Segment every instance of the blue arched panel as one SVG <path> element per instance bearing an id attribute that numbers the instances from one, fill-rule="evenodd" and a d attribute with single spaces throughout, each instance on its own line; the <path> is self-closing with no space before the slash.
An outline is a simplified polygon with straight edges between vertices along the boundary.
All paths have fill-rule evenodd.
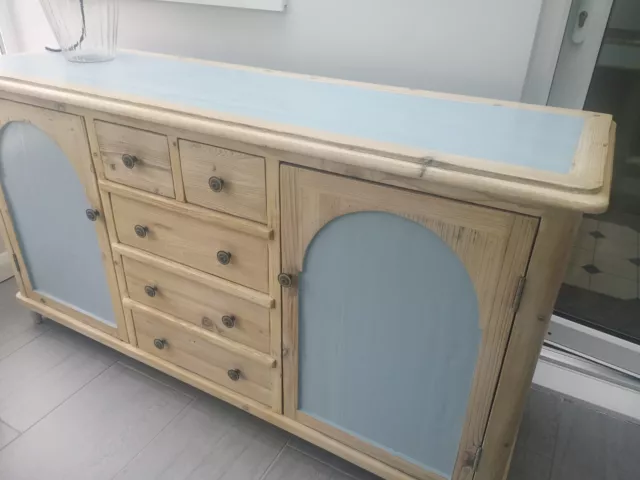
<path id="1" fill-rule="evenodd" d="M 45 133 L 29 123 L 14 122 L 5 126 L 0 133 L 0 181 L 33 289 L 41 294 L 89 315 L 111 326 L 116 326 L 115 317 L 104 270 L 95 225 L 86 218 L 85 210 L 92 207 L 86 197 L 83 186 L 72 164 L 57 144 Z"/>
<path id="2" fill-rule="evenodd" d="M 419 224 L 399 216 L 381 212 L 360 212 L 336 218 L 319 231 L 308 247 L 299 286 L 299 410 L 445 477 L 452 475 L 464 422 L 481 340 L 478 302 L 471 279 L 457 255 L 436 234 Z"/>

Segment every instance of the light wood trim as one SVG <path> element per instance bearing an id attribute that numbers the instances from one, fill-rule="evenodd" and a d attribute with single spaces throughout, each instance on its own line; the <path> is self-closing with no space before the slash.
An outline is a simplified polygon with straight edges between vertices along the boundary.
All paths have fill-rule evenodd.
<path id="1" fill-rule="evenodd" d="M 145 263 L 190 280 L 196 281 L 204 285 L 253 303 L 266 308 L 274 308 L 276 302 L 271 296 L 238 284 L 205 273 L 201 271 L 176 262 L 171 261 L 120 243 L 112 245 L 114 252 L 129 258 Z"/>
<path id="2" fill-rule="evenodd" d="M 220 213 L 201 207 L 189 204 L 181 203 L 171 199 L 168 199 L 112 182 L 108 181 L 99 181 L 100 188 L 123 197 L 166 209 L 170 211 L 221 226 L 225 228 L 248 234 L 259 238 L 268 239 L 273 238 L 273 233 L 272 229 L 260 224 L 228 215 Z"/>
<path id="3" fill-rule="evenodd" d="M 580 224 L 581 217 L 580 213 L 557 211 L 548 214 L 542 218 L 539 231 L 532 255 L 526 284 L 519 311 L 516 316 L 506 352 L 501 374 L 484 440 L 483 458 L 474 480 L 493 480 L 501 478 L 505 475 L 508 461 L 515 443 L 524 405 L 528 394 L 542 344 L 570 255 L 574 239 Z"/>
<path id="4" fill-rule="evenodd" d="M 423 151 L 407 151 L 394 145 L 392 153 L 376 144 L 367 148 L 359 148 L 355 146 L 358 142 L 352 138 L 344 139 L 341 143 L 325 139 L 316 132 L 306 132 L 286 133 L 291 128 L 271 124 L 267 127 L 247 126 L 246 118 L 233 121 L 207 117 L 207 112 L 187 111 L 176 112 L 157 106 L 147 105 L 131 100 L 117 100 L 100 96 L 94 93 L 79 93 L 54 87 L 44 87 L 18 80 L 0 79 L 0 96 L 10 94 L 33 96 L 51 101 L 128 117 L 138 120 L 159 123 L 179 129 L 225 138 L 244 143 L 263 145 L 270 148 L 362 167 L 403 177 L 426 179 L 448 186 L 490 192 L 498 196 L 520 199 L 520 203 L 525 203 L 578 210 L 590 213 L 600 213 L 608 207 L 608 197 L 600 192 L 572 191 L 548 184 L 542 185 L 525 178 L 493 177 L 498 171 L 482 177 L 483 168 L 493 169 L 483 161 L 473 162 L 473 170 L 457 171 L 455 165 L 449 168 L 449 156 L 441 155 L 435 163 L 423 159 L 430 156 Z M 596 164 L 602 169 L 601 160 L 595 159 Z M 587 182 L 584 187 L 592 188 L 591 184 Z"/>
<path id="5" fill-rule="evenodd" d="M 72 317 L 45 305 L 40 304 L 18 293 L 15 297 L 26 307 L 37 312 L 114 349 L 128 356 L 144 363 L 248 412 L 255 416 L 289 432 L 377 475 L 386 480 L 416 480 L 411 477 L 370 456 L 348 447 L 342 443 L 270 409 L 259 403 L 164 360 L 147 353 L 132 345 L 118 340 L 111 336 L 99 330 L 86 325 Z"/>
<path id="6" fill-rule="evenodd" d="M 11 217 L 6 202 L 1 183 L 0 186 L 0 228 L 6 249 L 12 257 L 11 262 L 15 277 L 21 294 L 28 297 L 33 290 L 25 264 L 24 260 L 19 249 L 19 244 L 11 221 Z M 17 269 L 13 259 L 14 254 L 19 267 Z"/>
<path id="7" fill-rule="evenodd" d="M 178 138 L 174 135 L 168 135 L 167 138 L 168 143 L 173 181 L 176 201 L 180 202 L 184 202 L 186 201 L 180 154 L 178 146 Z"/>
<path id="8" fill-rule="evenodd" d="M 295 415 L 295 420 L 328 436 L 337 440 L 346 445 L 350 445 L 366 454 L 378 459 L 395 468 L 406 473 L 416 480 L 449 480 L 435 473 L 429 472 L 399 457 L 392 454 L 386 450 L 375 446 L 375 445 L 343 431 L 332 427 L 321 421 L 301 411 L 297 411 Z"/>
<path id="9" fill-rule="evenodd" d="M 277 360 L 268 355 L 246 346 L 212 333 L 190 323 L 181 320 L 171 315 L 148 306 L 139 303 L 124 297 L 123 302 L 124 307 L 148 315 L 161 318 L 166 321 L 176 326 L 192 335 L 207 339 L 207 341 L 223 349 L 244 357 L 260 365 L 270 368 L 275 368 L 277 365 Z"/>
<path id="10" fill-rule="evenodd" d="M 281 272 L 280 243 L 281 228 L 280 223 L 280 178 L 279 171 L 280 165 L 278 159 L 267 157 L 265 160 L 267 205 L 266 212 L 268 225 L 273 229 L 274 237 L 268 244 L 269 266 L 269 293 L 274 302 L 274 307 L 270 312 L 270 353 L 272 357 L 277 359 L 279 365 L 282 366 L 282 315 L 281 288 L 278 282 L 278 276 Z M 273 397 L 272 404 L 274 410 L 281 413 L 283 408 L 282 373 L 282 368 L 277 368 L 272 373 Z"/>

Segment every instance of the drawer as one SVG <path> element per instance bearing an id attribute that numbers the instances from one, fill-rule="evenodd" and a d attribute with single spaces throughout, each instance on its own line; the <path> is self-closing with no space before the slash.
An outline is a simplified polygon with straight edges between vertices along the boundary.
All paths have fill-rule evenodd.
<path id="1" fill-rule="evenodd" d="M 216 290 L 197 281 L 180 276 L 130 258 L 122 257 L 129 297 L 138 302 L 168 313 L 188 322 L 202 327 L 229 339 L 266 353 L 270 351 L 270 338 L 269 309 L 235 296 Z"/>
<path id="2" fill-rule="evenodd" d="M 146 131 L 99 121 L 95 121 L 95 125 L 101 157 L 104 168 L 105 177 L 109 180 L 170 198 L 175 197 L 168 142 L 166 136 Z"/>
<path id="3" fill-rule="evenodd" d="M 111 197 L 117 233 L 120 242 L 158 255 L 263 292 L 268 291 L 268 249 L 266 240 L 242 233 L 179 213 L 112 194 Z M 230 261 L 225 265 L 217 258 L 220 251 L 230 254 Z"/>
<path id="4" fill-rule="evenodd" d="M 132 314 L 138 343 L 138 348 L 183 368 L 266 405 L 271 405 L 272 373 L 275 363 L 269 356 L 258 354 L 252 358 L 224 348 L 207 333 L 198 334 L 181 323 L 162 317 L 134 310 Z"/>
<path id="5" fill-rule="evenodd" d="M 185 193 L 187 202 L 195 204 L 259 222 L 266 223 L 265 162 L 263 158 L 214 146 L 182 140 L 179 140 L 179 147 Z"/>

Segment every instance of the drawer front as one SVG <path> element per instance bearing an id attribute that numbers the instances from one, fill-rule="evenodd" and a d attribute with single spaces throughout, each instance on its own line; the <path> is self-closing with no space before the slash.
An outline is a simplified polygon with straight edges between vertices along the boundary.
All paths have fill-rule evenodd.
<path id="1" fill-rule="evenodd" d="M 263 158 L 214 146 L 180 140 L 179 146 L 185 193 L 188 202 L 260 222 L 266 223 L 265 162 Z"/>
<path id="2" fill-rule="evenodd" d="M 203 284 L 129 258 L 124 257 L 123 262 L 129 297 L 134 300 L 157 309 L 204 328 L 229 339 L 266 353 L 269 352 L 270 342 L 269 309 L 265 308 L 243 299 L 221 292 Z"/>
<path id="3" fill-rule="evenodd" d="M 105 177 L 109 180 L 170 198 L 175 197 L 168 142 L 166 136 L 146 131 L 99 121 L 95 121 L 95 125 L 101 157 L 104 167 Z"/>
<path id="4" fill-rule="evenodd" d="M 226 229 L 220 226 L 151 205 L 113 195 L 111 197 L 118 237 L 121 242 L 252 288 L 265 292 L 268 290 L 268 250 L 266 241 L 246 234 Z M 230 254 L 230 261 L 226 264 L 221 263 L 217 257 L 219 251 Z"/>
<path id="5" fill-rule="evenodd" d="M 190 331 L 180 324 L 167 319 L 133 310 L 133 319 L 139 348 L 147 352 L 264 404 L 271 405 L 271 380 L 272 366 L 259 363 L 242 355 L 225 349 L 206 338 L 208 334 L 198 335 Z M 163 348 L 158 348 L 157 343 Z"/>

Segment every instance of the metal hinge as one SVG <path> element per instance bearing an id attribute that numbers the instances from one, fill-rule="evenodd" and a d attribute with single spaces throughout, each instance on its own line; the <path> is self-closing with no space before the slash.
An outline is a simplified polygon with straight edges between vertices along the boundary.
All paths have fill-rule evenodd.
<path id="1" fill-rule="evenodd" d="M 475 473 L 476 473 L 479 467 L 480 462 L 482 457 L 483 447 L 479 446 L 481 447 L 478 447 L 473 458 L 472 470 L 474 474 Z"/>
<path id="2" fill-rule="evenodd" d="M 17 271 L 17 272 L 21 272 L 21 270 L 19 262 L 16 254 L 13 254 L 13 259 L 15 267 Z"/>
<path id="3" fill-rule="evenodd" d="M 518 281 L 514 298 L 513 304 L 513 308 L 514 314 L 518 312 L 521 302 L 526 281 L 526 277 L 521 276 Z"/>

